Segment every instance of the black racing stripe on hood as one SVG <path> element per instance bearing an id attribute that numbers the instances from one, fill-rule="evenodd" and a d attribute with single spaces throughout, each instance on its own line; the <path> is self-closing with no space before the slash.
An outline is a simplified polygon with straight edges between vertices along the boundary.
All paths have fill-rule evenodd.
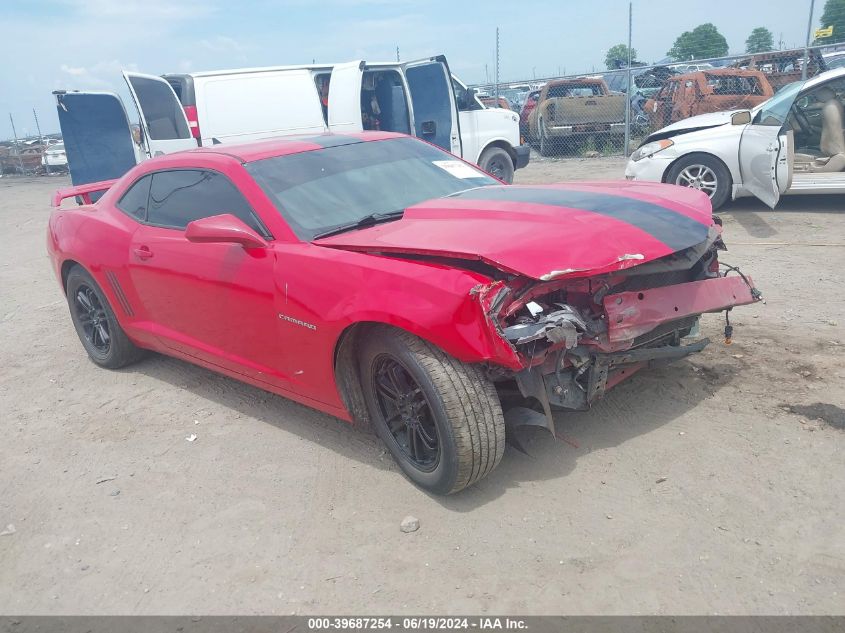
<path id="1" fill-rule="evenodd" d="M 323 148 L 327 148 L 348 145 L 362 142 L 361 139 L 353 137 L 334 134 L 323 134 L 321 135 L 297 137 L 297 140 L 316 144 Z"/>
<path id="2" fill-rule="evenodd" d="M 675 250 L 687 248 L 706 239 L 708 234 L 708 226 L 692 218 L 650 202 L 624 196 L 571 190 L 516 187 L 502 187 L 495 186 L 473 189 L 452 197 L 470 200 L 486 200 L 528 203 L 570 208 L 588 211 L 618 220 L 639 228 Z"/>

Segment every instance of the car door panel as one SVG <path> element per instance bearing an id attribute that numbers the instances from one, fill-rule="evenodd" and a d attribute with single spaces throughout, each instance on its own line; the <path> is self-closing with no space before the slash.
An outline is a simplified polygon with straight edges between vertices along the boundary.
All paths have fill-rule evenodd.
<path id="1" fill-rule="evenodd" d="M 150 328 L 169 349 L 265 382 L 276 383 L 282 380 L 278 371 L 280 351 L 275 331 L 277 327 L 275 261 L 271 248 L 245 248 L 239 244 L 222 242 L 190 242 L 184 230 L 191 221 L 224 213 L 233 214 L 266 238 L 270 238 L 245 197 L 224 174 L 210 170 L 174 168 L 153 173 L 146 211 L 135 213 L 142 221 L 133 235 L 127 256 L 132 285 L 142 303 Z"/>
<path id="2" fill-rule="evenodd" d="M 171 349 L 270 383 L 279 382 L 278 362 L 280 355 L 275 334 L 277 319 L 275 306 L 274 257 L 270 249 L 247 249 L 237 244 L 189 243 L 182 231 L 143 225 L 133 235 L 129 256 L 129 270 L 133 285 L 152 324 L 152 329 L 164 345 Z"/>
<path id="3" fill-rule="evenodd" d="M 739 155 L 743 186 L 754 195 L 773 209 L 790 179 L 789 172 L 791 168 L 788 158 L 787 136 L 780 134 L 780 128 L 775 126 L 756 125 L 748 124 L 743 132 L 740 142 Z"/>

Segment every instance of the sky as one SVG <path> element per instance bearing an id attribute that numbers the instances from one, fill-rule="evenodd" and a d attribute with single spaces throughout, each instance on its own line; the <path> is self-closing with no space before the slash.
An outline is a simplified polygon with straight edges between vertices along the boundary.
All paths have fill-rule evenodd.
<path id="1" fill-rule="evenodd" d="M 412 0 L 0 0 L 4 58 L 0 62 L 0 139 L 12 138 L 11 112 L 19 137 L 36 134 L 33 107 L 37 113 L 43 134 L 58 131 L 53 89 L 107 90 L 126 95 L 120 70 L 131 70 L 154 74 L 259 66 L 352 61 L 386 61 L 395 59 L 397 45 L 403 61 L 444 53 L 454 74 L 469 83 L 482 82 L 495 74 L 495 28 L 500 28 L 500 78 L 504 81 L 602 70 L 606 49 L 627 40 L 628 0 L 429 0 L 423 2 Z M 731 52 L 743 53 L 745 39 L 754 27 L 765 26 L 788 47 L 804 45 L 810 0 L 633 0 L 633 44 L 640 60 L 651 62 L 663 58 L 679 34 L 705 22 L 713 22 L 728 41 Z M 817 24 L 824 2 L 816 1 L 814 28 Z"/>

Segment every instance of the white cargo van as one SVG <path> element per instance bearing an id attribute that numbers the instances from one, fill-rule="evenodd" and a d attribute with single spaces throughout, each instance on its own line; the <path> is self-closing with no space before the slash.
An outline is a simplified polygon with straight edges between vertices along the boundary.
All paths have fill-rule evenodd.
<path id="1" fill-rule="evenodd" d="M 507 182 L 512 182 L 514 170 L 528 165 L 529 147 L 520 143 L 518 115 L 513 112 L 485 108 L 465 85 L 451 76 L 446 59 L 440 56 L 412 62 L 371 63 L 360 61 L 338 64 L 243 69 L 166 75 L 161 78 L 124 72 L 144 122 L 147 110 L 174 110 L 159 102 L 167 97 L 163 88 L 169 84 L 184 109 L 185 122 L 196 142 L 202 145 L 248 141 L 286 134 L 359 131 L 369 129 L 406 133 L 424 139 L 472 162 Z M 145 128 L 152 154 L 162 150 L 154 130 Z M 190 145 L 184 130 L 178 135 L 180 148 Z M 144 92 L 149 92 L 153 98 L 144 99 Z"/>

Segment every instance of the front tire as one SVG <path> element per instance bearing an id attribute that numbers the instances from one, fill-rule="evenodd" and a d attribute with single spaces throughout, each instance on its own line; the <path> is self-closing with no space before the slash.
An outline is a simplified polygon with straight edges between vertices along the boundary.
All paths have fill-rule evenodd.
<path id="1" fill-rule="evenodd" d="M 146 353 L 130 341 L 121 327 L 106 297 L 92 276 L 80 266 L 75 266 L 68 274 L 66 289 L 67 299 L 73 323 L 82 344 L 91 359 L 99 366 L 111 369 L 117 369 L 140 359 Z"/>
<path id="2" fill-rule="evenodd" d="M 479 165 L 481 169 L 502 181 L 508 184 L 512 184 L 514 176 L 514 163 L 507 151 L 499 147 L 488 147 L 482 154 L 479 161 Z"/>
<path id="3" fill-rule="evenodd" d="M 472 485 L 489 474 L 501 460 L 505 444 L 505 427 L 500 403 L 494 386 L 479 366 L 462 363 L 425 341 L 405 332 L 384 327 L 372 331 L 364 343 L 359 361 L 363 390 L 373 427 L 408 478 L 422 489 L 438 494 L 452 494 Z"/>
<path id="4" fill-rule="evenodd" d="M 667 173 L 666 182 L 699 190 L 708 195 L 714 211 L 722 206 L 729 198 L 732 186 L 732 180 L 729 170 L 718 158 L 705 154 L 691 154 L 678 160 Z"/>

